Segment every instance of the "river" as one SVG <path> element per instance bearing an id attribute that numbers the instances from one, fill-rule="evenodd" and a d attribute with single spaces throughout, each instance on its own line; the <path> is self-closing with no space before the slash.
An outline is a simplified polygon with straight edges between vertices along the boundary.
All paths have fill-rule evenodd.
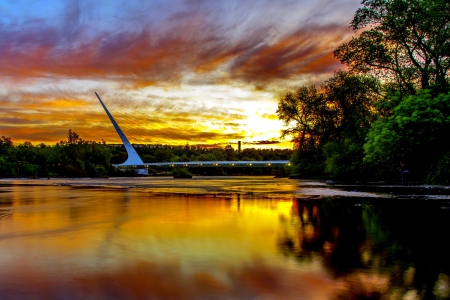
<path id="1" fill-rule="evenodd" d="M 449 241 L 450 210 L 448 198 L 422 197 L 418 198 L 331 188 L 320 182 L 264 177 L 198 177 L 183 179 L 141 178 L 0 180 L 0 299 L 362 299 L 450 299 L 450 250 Z"/>

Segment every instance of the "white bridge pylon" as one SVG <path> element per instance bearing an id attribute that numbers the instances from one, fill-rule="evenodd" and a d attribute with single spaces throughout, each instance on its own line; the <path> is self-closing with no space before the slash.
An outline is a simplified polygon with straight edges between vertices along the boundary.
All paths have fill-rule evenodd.
<path id="1" fill-rule="evenodd" d="M 102 101 L 98 94 L 95 92 L 96 95 L 101 104 L 118 134 L 127 152 L 128 156 L 127 160 L 121 164 L 115 164 L 114 166 L 121 168 L 122 167 L 133 167 L 137 169 L 137 173 L 143 175 L 148 175 L 148 169 L 143 168 L 144 163 L 121 129 Z"/>
<path id="2" fill-rule="evenodd" d="M 119 136 L 126 150 L 128 157 L 124 163 L 120 164 L 112 164 L 116 167 L 121 168 L 132 168 L 137 169 L 137 173 L 143 175 L 148 175 L 148 166 L 171 166 L 173 167 L 178 166 L 206 167 L 225 166 L 238 166 L 243 167 L 262 166 L 283 165 L 287 165 L 291 162 L 287 160 L 259 161 L 201 161 L 179 162 L 164 162 L 144 163 L 121 129 L 110 113 L 97 93 L 95 91 L 95 94 L 100 102 L 105 111 Z"/>

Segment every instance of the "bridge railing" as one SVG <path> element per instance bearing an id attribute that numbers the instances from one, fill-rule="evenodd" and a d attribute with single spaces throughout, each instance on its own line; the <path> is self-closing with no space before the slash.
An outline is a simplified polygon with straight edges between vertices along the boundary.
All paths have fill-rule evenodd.
<path id="1" fill-rule="evenodd" d="M 270 161 L 201 161 L 179 162 L 162 162 L 144 163 L 144 165 L 128 165 L 120 164 L 114 166 L 121 168 L 135 168 L 158 167 L 174 167 L 178 166 L 183 167 L 218 167 L 222 166 L 233 167 L 233 166 L 240 167 L 255 167 L 262 166 L 285 165 L 289 165 L 291 161 L 287 160 L 274 160 Z"/>

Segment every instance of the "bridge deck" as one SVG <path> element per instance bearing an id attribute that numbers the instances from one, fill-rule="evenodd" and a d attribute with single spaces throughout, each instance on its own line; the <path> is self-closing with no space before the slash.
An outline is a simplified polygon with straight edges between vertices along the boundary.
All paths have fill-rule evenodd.
<path id="1" fill-rule="evenodd" d="M 179 162 L 162 162 L 144 163 L 144 165 L 132 165 L 118 164 L 114 166 L 119 167 L 127 167 L 134 168 L 145 167 L 149 167 L 153 166 L 156 167 L 169 166 L 176 167 L 174 166 L 195 167 L 203 167 L 226 166 L 253 167 L 260 166 L 285 165 L 289 164 L 291 162 L 288 160 L 274 160 L 270 161 L 201 161 Z"/>

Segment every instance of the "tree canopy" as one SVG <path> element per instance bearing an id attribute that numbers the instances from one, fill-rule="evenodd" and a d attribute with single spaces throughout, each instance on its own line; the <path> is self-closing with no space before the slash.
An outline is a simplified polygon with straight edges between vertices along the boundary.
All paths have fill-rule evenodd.
<path id="1" fill-rule="evenodd" d="M 367 142 L 364 147 L 365 153 L 364 161 L 373 166 L 376 171 L 380 173 L 385 173 L 395 169 L 395 167 L 400 161 L 404 161 L 415 167 L 416 171 L 424 174 L 428 173 L 433 161 L 440 157 L 450 150 L 450 145 L 443 141 L 450 129 L 450 95 L 446 94 L 442 94 L 434 98 L 429 91 L 425 90 L 415 95 L 407 96 L 394 110 L 393 115 L 387 118 L 381 118 L 374 122 L 367 136 Z"/>
<path id="2" fill-rule="evenodd" d="M 448 76 L 450 65 L 450 2 L 446 0 L 364 0 L 362 8 L 358 9 L 351 23 L 351 27 L 356 31 L 364 29 L 359 36 L 337 48 L 334 53 L 336 57 L 349 67 L 351 71 L 373 74 L 383 80 L 395 82 L 397 88 L 413 95 L 419 89 L 435 89 L 439 92 L 445 93 L 449 91 L 449 85 Z"/>
<path id="3" fill-rule="evenodd" d="M 450 0 L 363 0 L 361 8 L 357 10 L 349 26 L 359 34 L 336 49 L 333 55 L 347 66 L 347 71 L 337 71 L 332 78 L 323 83 L 318 90 L 314 87 L 302 87 L 295 93 L 287 93 L 279 102 L 277 114 L 287 127 L 282 134 L 293 136 L 294 145 L 299 149 L 293 157 L 294 170 L 315 176 L 320 168 L 322 175 L 345 179 L 366 178 L 396 180 L 399 161 L 407 161 L 415 174 L 416 181 L 449 182 L 450 168 L 441 167 L 450 161 L 450 148 L 445 138 L 450 126 L 450 86 L 449 79 L 450 57 Z"/>
<path id="4" fill-rule="evenodd" d="M 123 172 L 112 166 L 112 164 L 120 164 L 127 160 L 127 153 L 124 147 L 112 147 L 103 142 L 86 141 L 70 128 L 67 133 L 67 139 L 59 142 L 52 146 L 41 144 L 35 146 L 29 141 L 14 146 L 11 138 L 2 136 L 0 140 L 0 177 L 79 177 L 134 176 L 134 171 Z M 136 150 L 145 163 L 154 162 L 205 161 L 222 160 L 289 160 L 293 150 L 285 149 L 261 149 L 247 148 L 241 151 L 236 151 L 229 145 L 224 148 L 206 148 L 188 145 L 182 146 L 158 145 L 148 145 L 136 148 Z M 249 175 L 277 175 L 286 174 L 285 166 L 262 166 L 253 168 L 237 167 L 217 167 L 192 169 L 193 174 L 210 175 L 244 174 Z M 161 172 L 168 175 L 172 170 L 162 168 L 149 171 L 155 173 Z"/>
<path id="5" fill-rule="evenodd" d="M 336 175 L 340 173 L 352 173 L 359 167 L 357 161 L 362 159 L 363 152 L 362 148 L 366 134 L 375 116 L 374 111 L 374 103 L 379 97 L 378 91 L 379 85 L 376 78 L 369 76 L 352 74 L 344 71 L 339 71 L 331 78 L 322 84 L 319 90 L 314 87 L 300 87 L 296 93 L 287 93 L 279 102 L 277 113 L 280 119 L 284 121 L 287 128 L 283 131 L 283 135 L 289 135 L 293 137 L 294 146 L 298 149 L 298 153 L 293 157 L 293 162 L 296 167 L 293 171 L 318 174 L 324 170 L 328 173 Z"/>

